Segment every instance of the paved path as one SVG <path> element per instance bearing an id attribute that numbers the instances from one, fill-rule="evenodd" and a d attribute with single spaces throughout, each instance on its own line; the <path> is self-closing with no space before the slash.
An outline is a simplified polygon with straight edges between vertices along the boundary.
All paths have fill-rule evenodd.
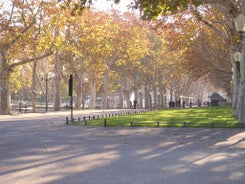
<path id="1" fill-rule="evenodd" d="M 65 125 L 65 118 L 70 112 L 59 112 L 61 113 L 31 114 L 16 116 L 0 116 L 0 183 L 7 184 L 103 184 L 220 184 L 241 184 L 245 183 L 245 132 L 241 129 L 203 129 L 181 128 L 133 128 L 87 127 L 81 126 Z M 79 116 L 83 113 L 91 114 L 92 111 L 85 112 L 75 112 L 75 116 Z M 105 113 L 102 111 L 96 111 L 95 113 Z"/>

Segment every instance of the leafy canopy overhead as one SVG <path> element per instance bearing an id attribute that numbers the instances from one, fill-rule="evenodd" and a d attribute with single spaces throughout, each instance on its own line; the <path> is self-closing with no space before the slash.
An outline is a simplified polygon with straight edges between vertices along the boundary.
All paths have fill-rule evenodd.
<path id="1" fill-rule="evenodd" d="M 166 14 L 174 13 L 180 11 L 181 9 L 185 9 L 189 7 L 190 5 L 194 6 L 198 6 L 204 3 L 206 1 L 200 0 L 156 0 L 152 1 L 146 0 L 131 0 L 133 1 L 132 6 L 132 8 L 139 9 L 140 9 L 142 17 L 145 19 L 152 20 L 150 19 L 155 19 L 159 16 Z M 89 7 L 95 0 L 81 0 L 77 1 L 71 0 L 58 0 L 58 3 L 64 8 L 68 7 L 72 9 L 72 14 L 73 14 L 78 11 L 82 10 L 86 7 Z M 107 1 L 112 1 L 116 4 L 117 4 L 121 1 L 119 0 L 109 0 Z"/>
<path id="2" fill-rule="evenodd" d="M 145 0 L 135 0 L 135 8 L 137 8 L 141 10 L 142 16 L 145 19 L 150 20 L 158 18 L 159 16 L 166 15 L 173 13 L 175 13 L 183 9 L 186 9 L 191 5 L 197 6 L 202 4 L 204 2 L 201 0 L 157 0 L 153 1 Z"/>

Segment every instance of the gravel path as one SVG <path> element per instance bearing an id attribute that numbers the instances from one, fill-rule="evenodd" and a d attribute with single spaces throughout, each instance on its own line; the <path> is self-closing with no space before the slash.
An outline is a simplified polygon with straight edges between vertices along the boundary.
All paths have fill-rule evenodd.
<path id="1" fill-rule="evenodd" d="M 64 114 L 49 114 L 33 115 L 10 116 L 0 116 L 0 184 L 42 184 L 220 184 L 241 184 L 245 183 L 245 132 L 241 129 L 215 129 L 169 128 L 131 128 L 89 127 L 69 125 L 65 125 Z"/>

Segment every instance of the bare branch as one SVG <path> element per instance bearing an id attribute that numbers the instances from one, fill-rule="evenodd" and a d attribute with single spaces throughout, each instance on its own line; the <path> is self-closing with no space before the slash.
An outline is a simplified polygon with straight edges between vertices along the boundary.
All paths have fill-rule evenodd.
<path id="1" fill-rule="evenodd" d="M 15 63 L 12 64 L 7 67 L 10 69 L 11 69 L 17 66 L 21 65 L 35 61 L 37 61 L 45 58 L 53 54 L 52 49 L 51 47 L 49 50 L 49 51 L 37 57 L 25 59 L 19 62 Z"/>
<path id="2" fill-rule="evenodd" d="M 1 32 L 7 30 L 11 22 L 13 16 L 13 12 L 15 7 L 14 3 L 13 3 L 10 15 L 8 20 L 5 26 L 3 26 L 3 27 L 0 31 Z"/>
<path id="3" fill-rule="evenodd" d="M 36 21 L 37 14 L 39 13 L 41 9 L 41 4 L 42 6 L 43 2 L 42 0 L 38 7 L 38 9 L 33 18 L 32 22 L 22 30 L 18 36 L 11 41 L 8 45 L 9 46 L 16 43 L 16 42 L 23 36 L 21 35 L 25 33 L 29 30 L 35 25 Z"/>

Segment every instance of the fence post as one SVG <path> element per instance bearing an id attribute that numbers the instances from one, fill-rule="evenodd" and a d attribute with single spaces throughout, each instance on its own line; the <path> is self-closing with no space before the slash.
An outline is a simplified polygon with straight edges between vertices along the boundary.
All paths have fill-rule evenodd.
<path id="1" fill-rule="evenodd" d="M 130 127 L 132 127 L 133 126 L 133 122 L 130 122 Z"/>
<path id="2" fill-rule="evenodd" d="M 160 122 L 158 120 L 157 125 L 158 128 L 160 126 Z"/>
<path id="3" fill-rule="evenodd" d="M 66 118 L 66 125 L 70 124 L 69 123 L 69 120 L 67 116 Z"/>
<path id="4" fill-rule="evenodd" d="M 106 119 L 104 119 L 104 127 L 108 126 L 106 124 Z"/>

